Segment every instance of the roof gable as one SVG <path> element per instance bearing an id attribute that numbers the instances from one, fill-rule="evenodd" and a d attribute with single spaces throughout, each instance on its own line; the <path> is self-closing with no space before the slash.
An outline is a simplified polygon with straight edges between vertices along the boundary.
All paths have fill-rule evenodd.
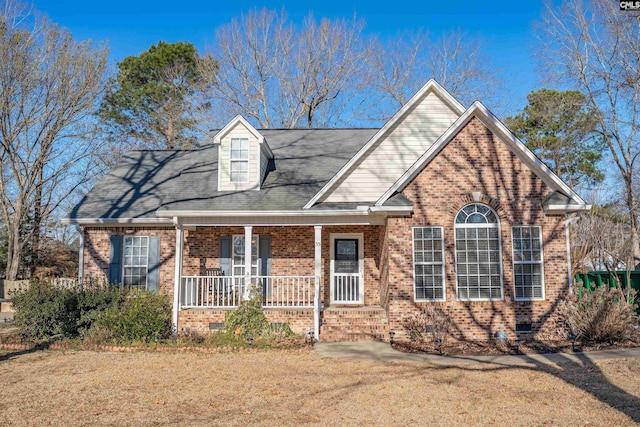
<path id="1" fill-rule="evenodd" d="M 357 168 L 358 164 L 372 152 L 372 148 L 392 130 L 396 125 L 404 120 L 407 115 L 430 91 L 435 93 L 440 100 L 454 112 L 457 116 L 463 113 L 465 110 L 464 106 L 460 103 L 440 85 L 434 79 L 430 79 L 388 122 L 380 129 L 376 133 L 367 143 L 310 201 L 305 205 L 305 209 L 309 209 L 331 191 L 338 187 L 341 179 L 349 173 Z M 449 125 L 450 121 L 446 124 Z"/>
<path id="2" fill-rule="evenodd" d="M 458 133 L 473 117 L 477 118 L 496 136 L 526 165 L 550 188 L 566 196 L 571 202 L 567 206 L 574 210 L 587 210 L 591 207 L 539 159 L 495 116 L 480 102 L 476 101 L 473 105 L 469 107 L 439 139 L 419 158 L 417 162 L 402 175 L 376 202 L 376 206 L 381 206 L 395 194 L 402 191 Z"/>
<path id="3" fill-rule="evenodd" d="M 213 136 L 213 144 L 221 144 L 222 139 L 230 132 L 234 129 L 236 125 L 241 124 L 252 134 L 265 149 L 269 158 L 273 158 L 273 154 L 271 149 L 268 144 L 265 137 L 253 126 L 241 115 L 238 115 L 232 119 L 232 120 Z"/>

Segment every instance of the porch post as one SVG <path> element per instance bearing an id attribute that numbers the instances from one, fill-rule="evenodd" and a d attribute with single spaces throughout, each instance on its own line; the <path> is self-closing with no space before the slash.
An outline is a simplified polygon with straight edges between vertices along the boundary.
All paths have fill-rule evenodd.
<path id="1" fill-rule="evenodd" d="M 173 323 L 174 333 L 178 333 L 178 317 L 180 301 L 180 292 L 181 288 L 183 255 L 183 229 L 181 224 L 179 224 L 177 217 L 174 217 L 174 223 L 176 230 L 175 259 L 175 272 L 174 281 L 173 300 L 172 323 Z"/>
<path id="2" fill-rule="evenodd" d="M 314 336 L 316 341 L 319 341 L 320 327 L 321 289 L 321 253 L 322 245 L 321 240 L 322 230 L 322 226 L 314 226 L 315 234 L 314 246 L 315 262 L 315 274 L 314 283 L 315 287 L 314 298 Z"/>
<path id="3" fill-rule="evenodd" d="M 245 272 L 244 283 L 245 287 L 244 292 L 244 298 L 248 299 L 250 295 L 251 276 L 252 256 L 252 226 L 245 226 L 245 253 L 244 251 L 245 259 Z"/>

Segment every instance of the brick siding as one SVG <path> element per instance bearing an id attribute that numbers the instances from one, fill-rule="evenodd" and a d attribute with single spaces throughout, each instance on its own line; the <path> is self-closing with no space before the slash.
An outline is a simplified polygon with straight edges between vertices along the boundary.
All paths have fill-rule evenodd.
<path id="1" fill-rule="evenodd" d="M 515 338 L 515 323 L 532 323 L 535 332 L 547 322 L 553 323 L 554 311 L 559 298 L 567 289 L 568 268 L 567 264 L 564 215 L 545 215 L 541 203 L 552 191 L 475 117 L 459 133 L 404 190 L 403 194 L 414 202 L 414 215 L 410 218 L 388 217 L 385 238 L 388 242 L 389 276 L 389 315 L 390 329 L 396 333 L 396 339 L 407 339 L 408 335 L 402 325 L 406 318 L 418 312 L 420 306 L 432 304 L 450 313 L 454 321 L 457 335 L 465 339 L 488 340 L 502 327 L 510 337 Z M 504 301 L 458 301 L 456 297 L 454 218 L 461 208 L 474 201 L 474 196 L 495 210 L 499 218 L 502 244 L 503 288 Z M 446 301 L 416 303 L 413 298 L 412 247 L 412 227 L 423 225 L 444 226 L 444 232 Z M 543 244 L 545 301 L 514 301 L 511 225 L 538 225 L 542 227 Z"/>

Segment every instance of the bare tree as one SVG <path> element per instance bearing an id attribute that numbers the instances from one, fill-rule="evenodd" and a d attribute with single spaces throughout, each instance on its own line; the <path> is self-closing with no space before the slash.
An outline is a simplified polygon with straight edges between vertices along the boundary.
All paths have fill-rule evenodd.
<path id="1" fill-rule="evenodd" d="M 371 82 L 377 92 L 391 101 L 387 115 L 406 103 L 409 97 L 414 93 L 430 78 L 434 78 L 456 97 L 467 104 L 479 99 L 485 100 L 494 95 L 500 83 L 495 68 L 483 54 L 484 43 L 479 38 L 469 36 L 459 30 L 445 34 L 438 38 L 431 38 L 428 33 L 421 31 L 416 33 L 402 33 L 393 38 L 385 40 L 376 39 L 369 52 L 368 59 L 373 76 Z"/>
<path id="2" fill-rule="evenodd" d="M 14 3 L 2 1 L 0 21 L 0 161 L 0 216 L 6 225 L 8 246 L 6 277 L 13 280 L 18 276 L 24 245 L 34 234 L 39 234 L 42 221 L 58 207 L 63 200 L 90 177 L 93 169 L 90 162 L 93 146 L 91 136 L 94 128 L 91 116 L 103 88 L 107 51 L 105 47 L 97 47 L 88 42 L 75 42 L 69 32 L 59 28 L 46 19 L 25 12 Z"/>
<path id="3" fill-rule="evenodd" d="M 214 84 L 216 103 L 228 113 L 243 114 L 256 121 L 261 128 L 280 127 L 291 128 L 303 123 L 308 127 L 325 126 L 346 122 L 348 118 L 343 114 L 351 114 L 361 102 L 355 100 L 362 85 L 356 81 L 366 73 L 358 73 L 364 65 L 365 49 L 360 35 L 364 24 L 358 20 L 334 20 L 324 19 L 318 22 L 310 14 L 299 27 L 289 22 L 284 10 L 280 13 L 263 9 L 253 10 L 219 29 L 216 33 L 216 47 L 209 54 L 219 60 L 219 69 L 211 69 L 206 63 L 201 65 L 201 74 Z"/>
<path id="4" fill-rule="evenodd" d="M 550 73 L 550 77 L 574 85 L 586 95 L 589 102 L 596 111 L 599 130 L 623 184 L 623 200 L 629 215 L 628 240 L 632 243 L 633 265 L 640 263 L 640 250 L 637 196 L 635 190 L 636 162 L 640 153 L 638 135 L 640 100 L 640 47 L 639 24 L 635 16 L 619 11 L 617 3 L 606 0 L 574 0 L 557 6 L 548 1 L 542 20 L 536 30 L 541 44 L 539 51 L 542 66 Z"/>

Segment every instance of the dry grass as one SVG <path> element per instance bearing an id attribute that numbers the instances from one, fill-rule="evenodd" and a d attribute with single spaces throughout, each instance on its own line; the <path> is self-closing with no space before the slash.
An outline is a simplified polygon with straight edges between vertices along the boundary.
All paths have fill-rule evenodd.
<path id="1" fill-rule="evenodd" d="M 280 351 L 245 354 L 148 353 L 121 353 L 81 351 L 45 351 L 23 354 L 0 351 L 0 425 L 255 425 L 453 425 L 566 426 L 634 425 L 640 418 L 640 364 L 635 360 L 614 360 L 586 366 L 570 365 L 553 366 L 544 371 L 491 365 L 454 367 L 322 359 L 314 354 L 296 354 Z"/>

